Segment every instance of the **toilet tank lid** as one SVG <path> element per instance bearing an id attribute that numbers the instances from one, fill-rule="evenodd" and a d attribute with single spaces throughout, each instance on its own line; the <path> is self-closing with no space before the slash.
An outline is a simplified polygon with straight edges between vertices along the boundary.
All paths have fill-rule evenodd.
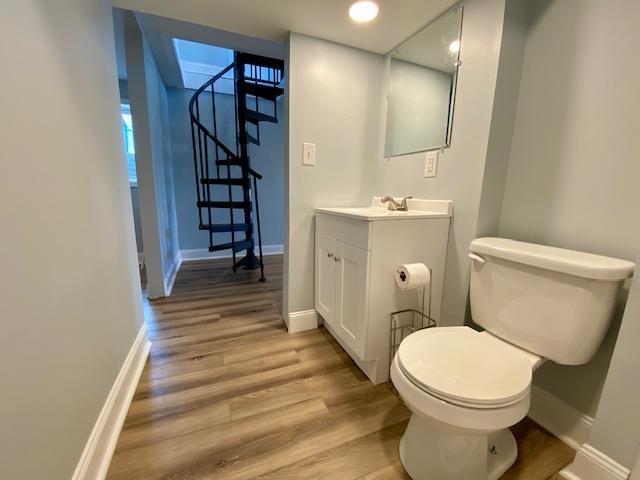
<path id="1" fill-rule="evenodd" d="M 635 264 L 629 261 L 598 255 L 577 251 L 501 238 L 487 237 L 475 239 L 471 242 L 470 251 L 478 254 L 482 254 L 544 269 L 564 273 L 589 279 L 615 281 L 623 280 L 633 275 Z"/>

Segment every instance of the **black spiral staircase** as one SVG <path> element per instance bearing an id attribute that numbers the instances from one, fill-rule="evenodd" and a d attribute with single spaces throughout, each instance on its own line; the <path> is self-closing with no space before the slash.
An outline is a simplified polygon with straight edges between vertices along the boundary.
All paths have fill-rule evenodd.
<path id="1" fill-rule="evenodd" d="M 248 151 L 248 143 L 260 145 L 260 122 L 278 123 L 276 101 L 283 93 L 282 82 L 284 70 L 284 61 L 241 52 L 234 52 L 234 62 L 210 79 L 195 92 L 189 104 L 197 197 L 199 229 L 209 233 L 209 252 L 231 250 L 233 259 L 233 271 L 240 267 L 251 269 L 261 268 L 260 282 L 265 282 L 259 209 L 258 182 L 263 176 L 252 169 Z M 233 69 L 235 116 L 233 132 L 235 137 L 235 145 L 224 144 L 225 137 L 230 137 L 228 124 L 219 128 L 216 107 L 216 82 L 230 81 L 225 75 Z M 246 251 L 244 257 L 237 261 L 237 253 Z M 259 258 L 255 255 L 256 233 Z M 225 238 L 219 242 L 219 234 L 224 234 Z M 212 100 L 206 101 L 207 95 Z"/>

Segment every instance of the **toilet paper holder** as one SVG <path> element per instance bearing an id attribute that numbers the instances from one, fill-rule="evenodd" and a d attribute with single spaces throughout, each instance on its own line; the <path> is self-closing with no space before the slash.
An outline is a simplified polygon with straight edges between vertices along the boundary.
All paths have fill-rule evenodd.
<path id="1" fill-rule="evenodd" d="M 393 358 L 402 340 L 412 333 L 423 329 L 437 326 L 436 320 L 431 317 L 431 310 L 432 284 L 430 283 L 422 289 L 422 299 L 421 310 L 413 309 L 404 309 L 390 313 L 390 364 L 393 360 Z M 425 310 L 425 298 L 427 295 L 426 304 L 426 313 Z"/>

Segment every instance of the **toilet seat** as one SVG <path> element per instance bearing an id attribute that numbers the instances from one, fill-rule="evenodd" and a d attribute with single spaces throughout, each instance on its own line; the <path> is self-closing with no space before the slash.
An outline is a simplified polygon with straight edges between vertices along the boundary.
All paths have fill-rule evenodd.
<path id="1" fill-rule="evenodd" d="M 441 327 L 421 330 L 410 335 L 402 341 L 397 354 L 398 367 L 412 383 L 426 393 L 452 404 L 479 409 L 493 409 L 513 405 L 529 395 L 532 373 L 531 357 L 523 351 L 489 334 L 478 332 L 468 327 Z"/>

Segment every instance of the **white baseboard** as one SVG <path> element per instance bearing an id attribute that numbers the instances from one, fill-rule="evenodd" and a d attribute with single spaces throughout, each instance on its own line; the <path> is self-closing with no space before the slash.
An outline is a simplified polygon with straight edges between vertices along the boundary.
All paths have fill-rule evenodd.
<path id="1" fill-rule="evenodd" d="M 574 461 L 568 466 L 560 472 L 560 476 L 567 480 L 627 480 L 630 474 L 629 470 L 616 462 L 612 459 L 590 445 L 584 444 L 578 451 Z"/>
<path id="2" fill-rule="evenodd" d="M 169 296 L 171 293 L 178 272 L 182 263 L 182 257 L 179 251 L 174 259 L 174 260 L 170 270 L 167 274 L 164 280 L 165 288 L 165 296 Z"/>
<path id="3" fill-rule="evenodd" d="M 230 258 L 232 257 L 231 250 L 226 250 L 214 252 L 209 252 L 207 248 L 203 248 L 201 249 L 186 249 L 180 251 L 182 261 L 191 261 L 211 259 Z M 263 248 L 263 255 L 269 255 L 282 254 L 284 250 L 283 245 L 265 245 Z M 258 250 L 256 249 L 256 255 Z"/>
<path id="4" fill-rule="evenodd" d="M 133 344 L 109 393 L 86 444 L 71 480 L 103 480 L 106 476 L 111 459 L 132 398 L 147 358 L 151 345 L 147 337 L 146 327 L 143 323 Z"/>
<path id="5" fill-rule="evenodd" d="M 537 423 L 575 450 L 578 450 L 588 439 L 593 423 L 593 418 L 582 413 L 536 385 L 532 385 L 531 394 L 531 406 L 528 416 Z"/>
<path id="6" fill-rule="evenodd" d="M 318 325 L 318 316 L 316 310 L 306 310 L 302 311 L 294 312 L 289 313 L 286 319 L 287 328 L 289 333 L 295 333 L 307 330 L 317 329 Z"/>

